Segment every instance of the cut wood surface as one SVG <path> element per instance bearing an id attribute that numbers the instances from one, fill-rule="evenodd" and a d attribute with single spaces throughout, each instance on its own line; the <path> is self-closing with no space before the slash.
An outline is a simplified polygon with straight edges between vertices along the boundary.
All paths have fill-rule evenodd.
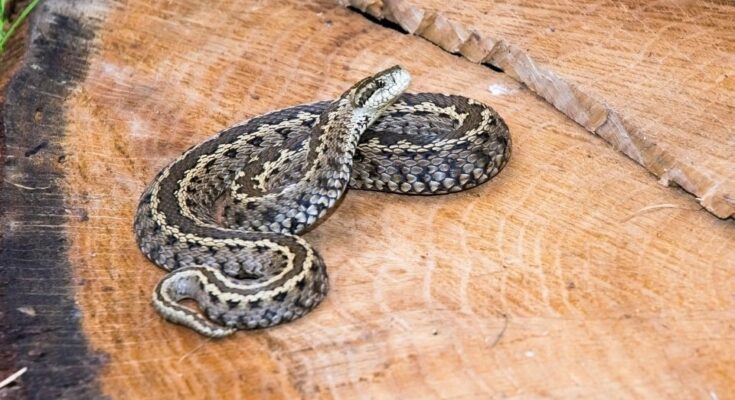
<path id="1" fill-rule="evenodd" d="M 686 192 L 653 184 L 649 173 L 549 105 L 511 77 L 451 55 L 422 39 L 387 29 L 331 1 L 235 1 L 212 4 L 198 1 L 67 2 L 47 0 L 33 25 L 31 56 L 11 83 L 12 112 L 5 111 L 6 141 L 3 183 L 3 284 L 3 327 L 14 326 L 3 348 L 14 352 L 0 371 L 29 370 L 9 389 L 32 398 L 327 398 L 727 398 L 735 392 L 735 225 L 696 206 Z M 132 219 L 139 195 L 159 170 L 186 149 L 239 120 L 295 104 L 333 98 L 361 78 L 396 63 L 405 66 L 415 77 L 410 90 L 462 94 L 493 106 L 509 125 L 515 149 L 508 167 L 491 182 L 461 194 L 418 198 L 351 190 L 329 220 L 305 236 L 326 260 L 332 289 L 324 303 L 303 319 L 271 329 L 238 333 L 224 340 L 210 340 L 161 319 L 150 305 L 151 290 L 164 273 L 141 254 L 133 238 Z"/>
<path id="2" fill-rule="evenodd" d="M 679 1 L 645 2 L 630 0 L 600 1 L 561 1 L 557 2 L 474 0 L 451 2 L 440 0 L 340 0 L 379 18 L 387 18 L 411 33 L 421 36 L 449 51 L 460 54 L 473 61 L 498 67 L 526 85 L 588 130 L 597 134 L 657 176 L 662 185 L 677 185 L 696 196 L 701 205 L 721 218 L 735 216 L 735 10 L 735 2 Z"/>

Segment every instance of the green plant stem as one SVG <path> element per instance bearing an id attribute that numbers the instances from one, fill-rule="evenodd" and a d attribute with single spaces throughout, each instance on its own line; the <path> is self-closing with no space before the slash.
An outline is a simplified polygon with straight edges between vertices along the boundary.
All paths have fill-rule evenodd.
<path id="1" fill-rule="evenodd" d="M 40 1 L 41 0 L 32 0 L 22 11 L 18 16 L 11 24 L 7 32 L 3 32 L 0 41 L 0 52 L 2 52 L 7 42 L 12 35 L 15 31 L 23 22 Z M 2 3 L 2 10 L 4 13 L 5 4 L 5 0 L 0 0 Z"/>

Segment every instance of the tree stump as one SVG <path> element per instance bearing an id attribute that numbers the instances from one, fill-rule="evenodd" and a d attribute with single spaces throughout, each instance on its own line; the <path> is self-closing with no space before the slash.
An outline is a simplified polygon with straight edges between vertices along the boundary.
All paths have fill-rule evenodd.
<path id="1" fill-rule="evenodd" d="M 724 398 L 735 391 L 735 226 L 696 206 L 685 191 L 657 186 L 648 172 L 567 117 L 509 76 L 451 55 L 426 40 L 388 29 L 332 2 L 311 0 L 235 1 L 213 5 L 205 2 L 46 0 L 31 20 L 28 49 L 22 64 L 9 81 L 3 111 L 4 126 L 0 295 L 2 299 L 0 380 L 25 367 L 25 373 L 0 391 L 0 397 L 55 398 L 448 398 L 561 397 Z M 330 218 L 306 237 L 325 258 L 332 288 L 325 302 L 305 318 L 270 329 L 238 333 L 224 340 L 211 340 L 161 320 L 150 305 L 151 290 L 164 273 L 141 254 L 133 238 L 132 219 L 139 195 L 159 170 L 186 149 L 231 124 L 274 109 L 334 97 L 360 78 L 397 63 L 406 67 L 415 77 L 410 90 L 452 93 L 472 97 L 495 108 L 510 126 L 515 151 L 508 167 L 492 181 L 468 192 L 436 197 L 412 197 L 351 191 Z"/>

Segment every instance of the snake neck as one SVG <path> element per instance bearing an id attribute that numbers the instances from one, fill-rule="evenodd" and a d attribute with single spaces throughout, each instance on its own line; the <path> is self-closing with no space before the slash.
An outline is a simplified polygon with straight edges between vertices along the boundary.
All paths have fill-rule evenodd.
<path id="1" fill-rule="evenodd" d="M 354 155 L 360 138 L 374 120 L 378 117 L 352 107 L 349 101 L 343 98 L 337 101 L 320 116 L 320 120 L 312 130 L 310 143 L 312 143 L 307 159 L 308 168 L 305 172 L 301 190 L 307 187 L 317 187 L 326 190 L 336 190 L 341 194 L 347 187 L 352 169 Z M 304 189 L 308 194 L 312 190 Z"/>

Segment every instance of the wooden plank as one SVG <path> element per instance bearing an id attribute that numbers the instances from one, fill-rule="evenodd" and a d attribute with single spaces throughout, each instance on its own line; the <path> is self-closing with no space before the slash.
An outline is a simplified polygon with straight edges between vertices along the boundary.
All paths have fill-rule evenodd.
<path id="1" fill-rule="evenodd" d="M 555 2 L 470 0 L 458 2 L 435 0 L 341 0 L 377 17 L 391 20 L 410 32 L 428 39 L 448 51 L 461 54 L 472 61 L 497 66 L 526 85 L 588 130 L 597 134 L 657 176 L 661 184 L 678 186 L 695 195 L 702 206 L 721 218 L 735 216 L 735 100 L 735 76 L 733 72 L 735 48 L 735 4 L 731 2 L 699 1 L 643 2 L 628 0 L 583 2 L 567 1 Z"/>
<path id="2" fill-rule="evenodd" d="M 57 273 L 68 273 L 68 280 L 57 282 L 80 311 L 86 358 L 104 353 L 104 364 L 90 386 L 113 398 L 347 397 L 405 398 L 488 397 L 720 397 L 735 392 L 735 310 L 732 289 L 735 285 L 735 226 L 692 206 L 685 192 L 651 185 L 648 174 L 548 105 L 509 77 L 447 54 L 424 40 L 390 31 L 328 1 L 233 1 L 217 6 L 191 1 L 129 1 L 74 4 L 95 33 L 90 57 L 70 63 L 80 78 L 61 99 L 63 118 L 53 121 L 61 131 L 38 156 L 57 161 L 64 219 L 57 224 L 27 228 L 37 236 L 61 234 L 66 247 L 60 249 Z M 463 94 L 494 106 L 511 128 L 515 151 L 509 166 L 493 181 L 467 193 L 429 198 L 406 197 L 350 191 L 334 215 L 306 237 L 326 259 L 332 287 L 326 301 L 304 319 L 272 329 L 241 333 L 217 342 L 161 320 L 149 304 L 151 290 L 163 273 L 139 253 L 130 228 L 138 196 L 157 171 L 185 149 L 235 121 L 294 104 L 334 97 L 361 77 L 399 62 L 414 74 L 413 90 Z M 24 204 L 10 203 L 11 211 L 31 207 L 37 216 L 56 209 L 41 202 L 45 197 L 29 196 Z M 5 298 L 22 299 L 31 294 L 27 286 L 6 287 Z M 46 272 L 28 268 L 24 279 L 47 283 Z M 34 172 L 31 163 L 21 163 L 3 179 Z M 30 133 L 33 141 L 46 130 L 8 130 L 8 139 Z M 40 383 L 24 375 L 19 382 L 28 392 Z M 59 360 L 43 366 L 61 375 L 67 371 Z M 9 157 L 22 158 L 23 147 L 9 147 Z M 68 362 L 57 345 L 47 353 Z M 34 320 L 33 329 L 47 328 L 47 318 Z M 41 310 L 52 315 L 63 308 L 50 304 Z M 36 92 L 37 99 L 54 99 L 54 93 Z M 50 25 L 51 36 L 62 26 Z"/>

